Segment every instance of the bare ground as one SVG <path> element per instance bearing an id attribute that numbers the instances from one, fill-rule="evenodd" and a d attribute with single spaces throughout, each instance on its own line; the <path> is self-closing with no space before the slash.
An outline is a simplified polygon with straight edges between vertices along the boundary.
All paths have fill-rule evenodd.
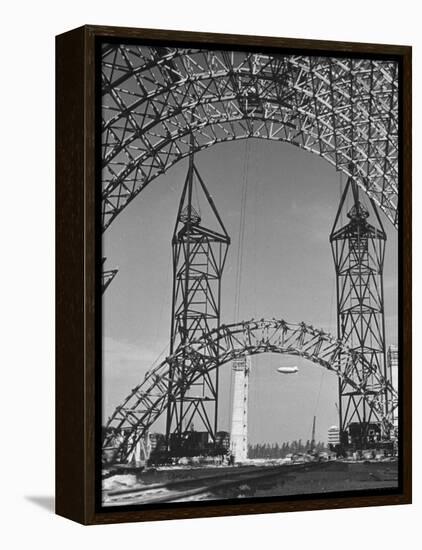
<path id="1" fill-rule="evenodd" d="M 238 486 L 218 489 L 190 498 L 185 498 L 181 500 L 208 500 L 249 497 L 283 496 L 307 494 L 324 494 L 332 492 L 341 492 L 390 488 L 398 488 L 398 462 L 347 462 L 335 461 L 329 463 L 311 464 L 300 471 L 296 472 L 288 466 L 279 474 L 267 479 L 249 480 Z M 107 480 L 108 490 L 135 485 L 165 484 L 184 480 L 188 481 L 195 480 L 212 475 L 213 471 L 218 475 L 233 472 L 233 468 L 172 468 L 146 471 L 128 474 Z"/>

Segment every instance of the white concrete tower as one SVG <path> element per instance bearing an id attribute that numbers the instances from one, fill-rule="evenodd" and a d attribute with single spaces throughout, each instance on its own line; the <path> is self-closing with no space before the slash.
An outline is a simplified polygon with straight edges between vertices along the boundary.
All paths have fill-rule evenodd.
<path id="1" fill-rule="evenodd" d="M 248 402 L 248 395 L 249 377 L 251 361 L 249 356 L 244 356 L 233 361 L 234 385 L 232 419 L 230 439 L 231 443 L 231 451 L 235 462 L 241 462 L 247 460 L 247 438 L 248 424 L 247 420 Z"/>

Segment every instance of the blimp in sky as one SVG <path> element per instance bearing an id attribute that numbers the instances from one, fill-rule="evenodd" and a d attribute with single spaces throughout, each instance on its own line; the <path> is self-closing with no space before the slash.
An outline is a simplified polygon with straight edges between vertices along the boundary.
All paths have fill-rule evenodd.
<path id="1" fill-rule="evenodd" d="M 278 373 L 287 374 L 293 374 L 298 372 L 298 367 L 296 366 L 280 366 L 277 370 Z"/>

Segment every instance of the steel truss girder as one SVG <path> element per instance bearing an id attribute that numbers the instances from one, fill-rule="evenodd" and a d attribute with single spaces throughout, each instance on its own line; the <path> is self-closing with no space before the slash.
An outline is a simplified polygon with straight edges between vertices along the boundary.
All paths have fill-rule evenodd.
<path id="1" fill-rule="evenodd" d="M 346 344 L 327 333 L 304 323 L 295 324 L 275 319 L 251 320 L 227 325 L 222 325 L 199 338 L 181 347 L 151 371 L 147 372 L 142 383 L 133 389 L 122 405 L 116 408 L 106 425 L 106 435 L 103 442 L 103 448 L 115 445 L 115 438 L 112 432 L 121 434 L 116 450 L 116 459 L 124 461 L 130 456 L 139 440 L 143 437 L 154 422 L 167 410 L 168 400 L 176 398 L 186 389 L 186 384 L 192 384 L 202 376 L 204 372 L 210 372 L 222 365 L 247 354 L 251 355 L 268 352 L 300 356 L 335 373 L 341 382 L 346 383 L 360 395 L 376 413 L 386 427 L 391 427 L 394 409 L 397 405 L 397 394 L 390 382 L 359 353 L 348 348 Z M 185 360 L 188 356 L 188 379 L 172 385 L 172 395 L 167 394 L 173 365 Z M 369 378 L 376 379 L 378 390 L 367 392 L 366 389 Z M 365 374 L 360 381 L 349 376 L 361 364 L 360 370 Z M 390 408 L 386 411 L 384 396 L 386 392 L 393 397 L 389 400 Z"/>
<path id="2" fill-rule="evenodd" d="M 102 293 L 104 293 L 113 280 L 115 276 L 116 276 L 118 272 L 118 268 L 110 269 L 104 269 L 106 258 L 102 258 L 102 270 L 101 289 Z"/>
<path id="3" fill-rule="evenodd" d="M 102 98 L 103 228 L 107 228 L 124 207 L 154 179 L 193 151 L 199 151 L 218 143 L 252 137 L 290 142 L 304 149 L 318 154 L 354 180 L 381 208 L 392 222 L 397 225 L 398 165 L 398 65 L 394 61 L 248 53 L 175 48 L 157 48 L 128 45 L 105 45 L 102 58 Z"/>

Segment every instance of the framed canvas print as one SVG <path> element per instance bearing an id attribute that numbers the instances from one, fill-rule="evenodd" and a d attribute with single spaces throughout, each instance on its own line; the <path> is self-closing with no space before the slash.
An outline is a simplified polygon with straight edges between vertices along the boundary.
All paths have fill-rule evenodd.
<path id="1" fill-rule="evenodd" d="M 409 503 L 411 499 L 411 47 L 87 26 L 57 36 L 57 489 L 57 514 L 87 524 Z"/>

